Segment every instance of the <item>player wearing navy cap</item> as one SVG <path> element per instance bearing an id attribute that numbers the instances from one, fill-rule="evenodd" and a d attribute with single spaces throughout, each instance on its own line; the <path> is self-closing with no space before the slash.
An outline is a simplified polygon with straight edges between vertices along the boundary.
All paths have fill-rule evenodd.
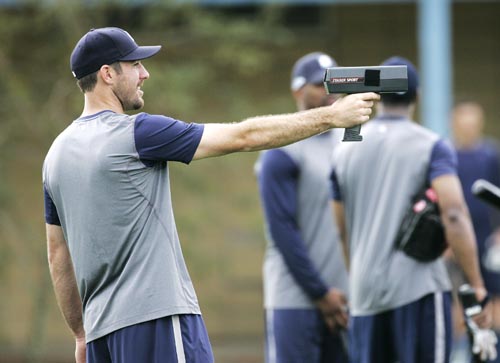
<path id="1" fill-rule="evenodd" d="M 47 154 L 43 168 L 43 179 L 49 265 L 57 300 L 76 341 L 76 359 L 78 363 L 113 362 L 127 363 L 150 362 L 213 362 L 213 356 L 194 289 L 184 262 L 174 220 L 170 194 L 168 161 L 188 163 L 193 160 L 242 151 L 252 151 L 281 146 L 336 127 L 347 127 L 367 121 L 374 101 L 379 97 L 372 93 L 343 98 L 334 105 L 296 114 L 256 117 L 234 124 L 209 124 L 187 123 L 164 116 L 143 113 L 128 115 L 125 111 L 140 109 L 144 105 L 142 85 L 150 76 L 141 61 L 159 52 L 160 46 L 139 47 L 127 32 L 118 28 L 91 29 L 78 43 L 71 54 L 71 69 L 84 96 L 84 111 L 56 138 Z"/>
<path id="2" fill-rule="evenodd" d="M 294 363 L 347 362 L 347 352 L 340 333 L 347 325 L 346 303 L 347 276 L 336 228 L 331 216 L 331 208 L 329 202 L 329 177 L 331 149 L 338 143 L 341 136 L 332 131 L 283 147 L 263 152 L 256 164 L 260 194 L 265 216 L 267 245 L 263 271 L 264 293 L 264 304 L 266 312 L 266 363 Z M 337 96 L 327 94 L 323 82 L 326 68 L 336 66 L 335 60 L 323 53 L 315 52 L 301 57 L 292 68 L 291 89 L 299 111 L 333 104 Z"/>
<path id="3" fill-rule="evenodd" d="M 431 131 L 411 121 L 418 93 L 418 79 L 415 67 L 405 58 L 396 57 L 386 60 L 382 65 L 408 65 L 408 92 L 401 94 L 381 94 L 377 117 L 362 128 L 363 142 L 354 144 L 344 143 L 334 149 L 332 179 L 335 214 L 348 259 L 350 281 L 349 300 L 351 317 L 349 322 L 351 363 L 376 363 L 399 362 L 410 363 L 449 362 L 452 334 L 450 306 L 451 299 L 449 278 L 442 258 L 427 262 L 420 262 L 395 247 L 396 234 L 413 196 L 428 183 L 436 192 L 447 240 L 470 283 L 475 288 L 478 301 L 482 301 L 486 294 L 479 270 L 474 234 L 456 170 L 456 153 L 450 144 Z M 477 318 L 481 325 L 490 324 L 489 308 Z"/>

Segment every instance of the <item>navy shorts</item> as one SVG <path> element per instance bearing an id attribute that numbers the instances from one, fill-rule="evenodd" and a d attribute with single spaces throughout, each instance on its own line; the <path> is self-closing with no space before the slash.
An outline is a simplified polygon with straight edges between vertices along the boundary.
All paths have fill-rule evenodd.
<path id="1" fill-rule="evenodd" d="M 130 326 L 116 331 L 96 340 L 87 343 L 87 363 L 208 363 L 213 363 L 214 359 L 211 347 L 204 323 L 201 315 L 191 315 L 176 315 L 162 318 Z"/>
<path id="2" fill-rule="evenodd" d="M 410 363 L 448 363 L 450 359 L 450 351 L 453 337 L 451 317 L 451 292 L 429 294 L 414 302 L 395 309 L 374 315 L 351 317 L 349 330 L 351 363 L 385 363 L 389 362 Z"/>
<path id="3" fill-rule="evenodd" d="M 266 363 L 348 363 L 346 335 L 332 334 L 328 329 L 319 311 L 311 309 L 267 309 L 266 314 Z"/>

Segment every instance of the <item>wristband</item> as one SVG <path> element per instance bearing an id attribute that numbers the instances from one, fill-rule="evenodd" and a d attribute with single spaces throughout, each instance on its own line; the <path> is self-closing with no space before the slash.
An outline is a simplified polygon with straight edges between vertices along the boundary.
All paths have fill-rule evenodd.
<path id="1" fill-rule="evenodd" d="M 490 296 L 488 292 L 487 292 L 485 297 L 484 298 L 480 303 L 482 309 L 488 304 L 490 300 Z"/>

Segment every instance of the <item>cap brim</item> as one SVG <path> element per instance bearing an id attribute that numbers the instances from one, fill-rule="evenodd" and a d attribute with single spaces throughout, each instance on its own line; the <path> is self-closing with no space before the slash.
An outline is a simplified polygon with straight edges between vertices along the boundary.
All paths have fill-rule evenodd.
<path id="1" fill-rule="evenodd" d="M 153 56 L 160 51 L 161 47 L 161 46 L 157 45 L 159 46 L 140 46 L 130 53 L 123 57 L 118 60 L 123 61 L 129 61 L 140 60 L 152 57 Z"/>

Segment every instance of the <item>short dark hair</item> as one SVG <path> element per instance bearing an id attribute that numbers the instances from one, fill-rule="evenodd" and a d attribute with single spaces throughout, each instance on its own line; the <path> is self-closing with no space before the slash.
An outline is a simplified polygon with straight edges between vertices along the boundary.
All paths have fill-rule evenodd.
<path id="1" fill-rule="evenodd" d="M 93 91 L 97 83 L 97 75 L 98 71 L 97 71 L 80 78 L 77 82 L 77 84 L 81 91 L 84 93 Z M 110 65 L 118 74 L 122 74 L 122 69 L 120 63 L 121 62 L 115 62 Z"/>
<path id="2" fill-rule="evenodd" d="M 78 86 L 83 93 L 90 92 L 93 90 L 97 82 L 97 71 L 83 77 L 76 82 Z"/>
<path id="3" fill-rule="evenodd" d="M 417 93 L 407 93 L 403 95 L 392 93 L 382 93 L 381 96 L 381 102 L 387 105 L 396 106 L 407 106 L 416 101 L 417 97 Z"/>

